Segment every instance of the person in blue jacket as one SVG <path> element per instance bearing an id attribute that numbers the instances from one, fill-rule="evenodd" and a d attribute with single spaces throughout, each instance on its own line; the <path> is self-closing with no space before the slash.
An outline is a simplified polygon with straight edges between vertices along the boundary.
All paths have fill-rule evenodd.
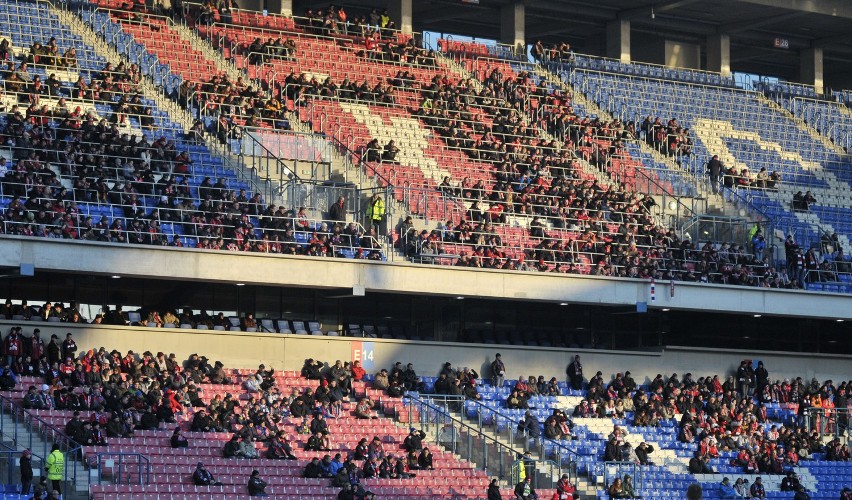
<path id="1" fill-rule="evenodd" d="M 723 499 L 732 499 L 737 498 L 738 495 L 730 483 L 729 478 L 725 477 L 719 486 L 719 497 Z"/>

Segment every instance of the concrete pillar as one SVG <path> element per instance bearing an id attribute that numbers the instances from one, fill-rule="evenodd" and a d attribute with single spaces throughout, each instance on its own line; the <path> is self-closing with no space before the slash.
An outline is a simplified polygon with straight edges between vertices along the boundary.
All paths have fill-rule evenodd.
<path id="1" fill-rule="evenodd" d="M 630 32 L 631 28 L 629 19 L 618 19 L 613 21 L 608 22 L 606 28 L 606 37 L 607 57 L 620 60 L 622 62 L 631 62 L 631 43 Z"/>
<path id="2" fill-rule="evenodd" d="M 723 76 L 730 76 L 731 72 L 730 65 L 730 36 L 727 34 L 714 34 L 707 37 L 707 70 L 720 73 Z"/>
<path id="3" fill-rule="evenodd" d="M 800 53 L 800 82 L 813 86 L 818 94 L 823 94 L 824 80 L 824 73 L 823 48 L 809 48 L 803 49 Z"/>
<path id="4" fill-rule="evenodd" d="M 517 2 L 501 7 L 501 33 L 500 38 L 501 42 L 513 46 L 517 53 L 526 53 L 525 28 L 525 8 L 523 2 Z"/>
<path id="5" fill-rule="evenodd" d="M 262 4 L 261 9 L 265 7 L 269 12 L 271 14 L 278 14 L 290 17 L 293 15 L 293 0 L 265 0 L 265 2 L 259 2 Z M 241 2 L 241 8 L 245 8 Z"/>
<path id="6" fill-rule="evenodd" d="M 388 12 L 391 19 L 393 19 L 397 26 L 397 29 L 406 34 L 411 34 L 413 31 L 413 0 L 392 0 L 389 5 Z"/>

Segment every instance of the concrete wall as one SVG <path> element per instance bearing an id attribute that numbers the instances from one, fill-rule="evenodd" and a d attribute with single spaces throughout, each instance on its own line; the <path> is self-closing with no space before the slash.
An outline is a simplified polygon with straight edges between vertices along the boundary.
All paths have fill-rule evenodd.
<path id="1" fill-rule="evenodd" d="M 378 291 L 435 296 L 459 296 L 610 305 L 634 305 L 638 302 L 646 302 L 653 307 L 692 310 L 837 319 L 852 319 L 852 295 L 848 295 L 701 284 L 676 283 L 673 297 L 667 283 L 657 283 L 656 301 L 651 301 L 649 281 L 640 280 L 602 278 L 591 276 L 564 275 L 416 265 L 404 262 L 379 262 L 303 257 L 289 257 L 261 254 L 135 246 L 86 242 L 72 243 L 56 240 L 4 236 L 0 241 L 0 265 L 16 269 L 23 263 L 33 264 L 37 273 L 48 271 L 68 271 L 82 274 L 115 275 L 208 282 L 260 284 L 313 288 L 337 288 L 351 291 L 354 285 L 362 285 L 368 293 Z"/>
<path id="2" fill-rule="evenodd" d="M 670 67 L 700 69 L 701 68 L 700 45 L 677 41 L 665 40 L 665 65 Z"/>
<path id="3" fill-rule="evenodd" d="M 372 373 L 384 367 L 389 368 L 397 361 L 412 362 L 420 375 L 435 375 L 445 361 L 459 367 L 470 366 L 485 376 L 495 353 L 500 352 L 507 367 L 507 378 L 534 375 L 556 376 L 561 380 L 565 379 L 565 368 L 573 354 L 581 354 L 587 378 L 600 369 L 606 376 L 629 370 L 637 381 L 653 378 L 658 372 L 667 375 L 691 372 L 696 377 L 717 374 L 732 374 L 742 359 L 763 360 L 772 378 L 797 377 L 840 380 L 852 380 L 852 356 L 742 351 L 669 347 L 657 352 L 570 350 L 553 348 L 422 342 L 381 339 L 361 339 L 233 332 L 82 325 L 34 322 L 23 324 L 25 336 L 31 335 L 34 328 L 40 328 L 42 337 L 47 342 L 53 333 L 63 339 L 68 331 L 73 334 L 81 352 L 102 347 L 110 349 L 175 353 L 180 360 L 192 353 L 198 353 L 223 362 L 229 367 L 255 368 L 260 362 L 280 370 L 299 370 L 307 357 L 333 363 L 336 359 L 352 360 L 355 353 L 371 352 L 365 366 L 372 360 Z M 0 330 L 5 335 L 18 322 L 0 321 Z"/>

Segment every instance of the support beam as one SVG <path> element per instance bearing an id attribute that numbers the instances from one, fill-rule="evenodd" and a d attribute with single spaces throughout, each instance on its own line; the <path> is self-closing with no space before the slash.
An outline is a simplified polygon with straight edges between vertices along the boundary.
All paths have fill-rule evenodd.
<path id="1" fill-rule="evenodd" d="M 525 27 L 525 7 L 522 2 L 516 1 L 514 3 L 501 7 L 501 42 L 513 46 L 518 54 L 526 52 Z"/>
<path id="2" fill-rule="evenodd" d="M 630 21 L 626 19 L 618 19 L 607 22 L 606 31 L 606 39 L 607 57 L 619 60 L 623 62 L 631 62 L 631 47 L 630 32 L 631 28 Z"/>
<path id="3" fill-rule="evenodd" d="M 707 70 L 720 73 L 723 76 L 730 76 L 731 72 L 730 65 L 731 61 L 730 46 L 730 36 L 727 34 L 708 35 L 706 44 L 707 56 Z"/>
<path id="4" fill-rule="evenodd" d="M 411 34 L 413 31 L 413 0 L 390 0 L 388 11 L 391 19 L 393 19 L 400 31 L 407 34 Z"/>
<path id="5" fill-rule="evenodd" d="M 839 18 L 843 18 L 852 19 L 852 3 L 847 0 L 821 0 L 817 1 L 811 0 L 737 0 L 737 2 L 770 7 L 774 9 L 780 9 L 795 10 Z"/>
<path id="6" fill-rule="evenodd" d="M 823 94 L 824 80 L 823 49 L 819 47 L 805 49 L 800 52 L 800 81 L 808 85 L 813 85 L 817 94 Z"/>
<path id="7" fill-rule="evenodd" d="M 777 15 L 769 16 L 765 16 L 759 19 L 752 19 L 737 21 L 725 24 L 719 26 L 718 32 L 728 34 L 737 33 L 741 31 L 747 31 L 795 19 L 807 15 L 807 12 L 799 11 L 794 11 Z"/>
<path id="8" fill-rule="evenodd" d="M 289 17 L 293 15 L 293 0 L 266 0 L 266 7 L 269 11 L 271 13 L 283 15 Z"/>
<path id="9" fill-rule="evenodd" d="M 648 5 L 628 9 L 619 11 L 618 16 L 621 19 L 627 19 L 627 20 L 638 17 L 650 17 L 652 11 L 656 14 L 673 10 L 681 7 L 686 6 L 700 2 L 705 0 L 676 0 L 666 2 L 652 3 Z"/>

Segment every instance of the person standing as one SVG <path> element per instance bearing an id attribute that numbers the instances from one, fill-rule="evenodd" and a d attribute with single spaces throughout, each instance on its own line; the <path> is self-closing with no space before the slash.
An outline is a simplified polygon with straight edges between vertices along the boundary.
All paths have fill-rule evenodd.
<path id="1" fill-rule="evenodd" d="M 28 495 L 29 493 L 33 477 L 33 472 L 31 460 L 31 452 L 28 448 L 22 451 L 22 455 L 19 461 L 19 465 L 21 478 L 21 495 Z"/>
<path id="2" fill-rule="evenodd" d="M 721 175 L 724 170 L 724 165 L 719 159 L 718 155 L 714 155 L 707 163 L 707 172 L 710 178 L 710 181 L 713 194 L 718 194 L 719 190 L 719 182 Z"/>
<path id="3" fill-rule="evenodd" d="M 46 464 L 47 478 L 50 483 L 50 490 L 61 491 L 60 485 L 64 474 L 64 466 L 65 458 L 58 444 L 54 444 L 46 460 Z"/>
<path id="4" fill-rule="evenodd" d="M 375 230 L 377 236 L 382 234 L 382 224 L 385 214 L 385 205 L 384 201 L 379 193 L 375 193 L 369 201 L 366 214 L 367 216 L 368 222 Z"/>
<path id="5" fill-rule="evenodd" d="M 76 352 L 78 348 L 70 332 L 66 334 L 66 339 L 62 345 L 62 356 L 63 360 L 70 358 L 75 361 L 76 357 Z"/>
<path id="6" fill-rule="evenodd" d="M 500 353 L 497 353 L 494 360 L 491 365 L 492 381 L 492 386 L 499 388 L 504 385 L 505 370 L 506 372 L 505 366 L 502 360 Z"/>
<path id="7" fill-rule="evenodd" d="M 566 371 L 569 380 L 568 381 L 571 386 L 573 390 L 579 390 L 582 388 L 583 378 L 582 364 L 581 364 L 579 355 L 575 355 L 575 357 L 571 364 L 570 363 Z"/>
<path id="8" fill-rule="evenodd" d="M 340 196 L 337 202 L 330 207 L 329 212 L 329 219 L 336 222 L 345 222 L 347 213 L 345 203 L 345 198 L 342 196 Z"/>

